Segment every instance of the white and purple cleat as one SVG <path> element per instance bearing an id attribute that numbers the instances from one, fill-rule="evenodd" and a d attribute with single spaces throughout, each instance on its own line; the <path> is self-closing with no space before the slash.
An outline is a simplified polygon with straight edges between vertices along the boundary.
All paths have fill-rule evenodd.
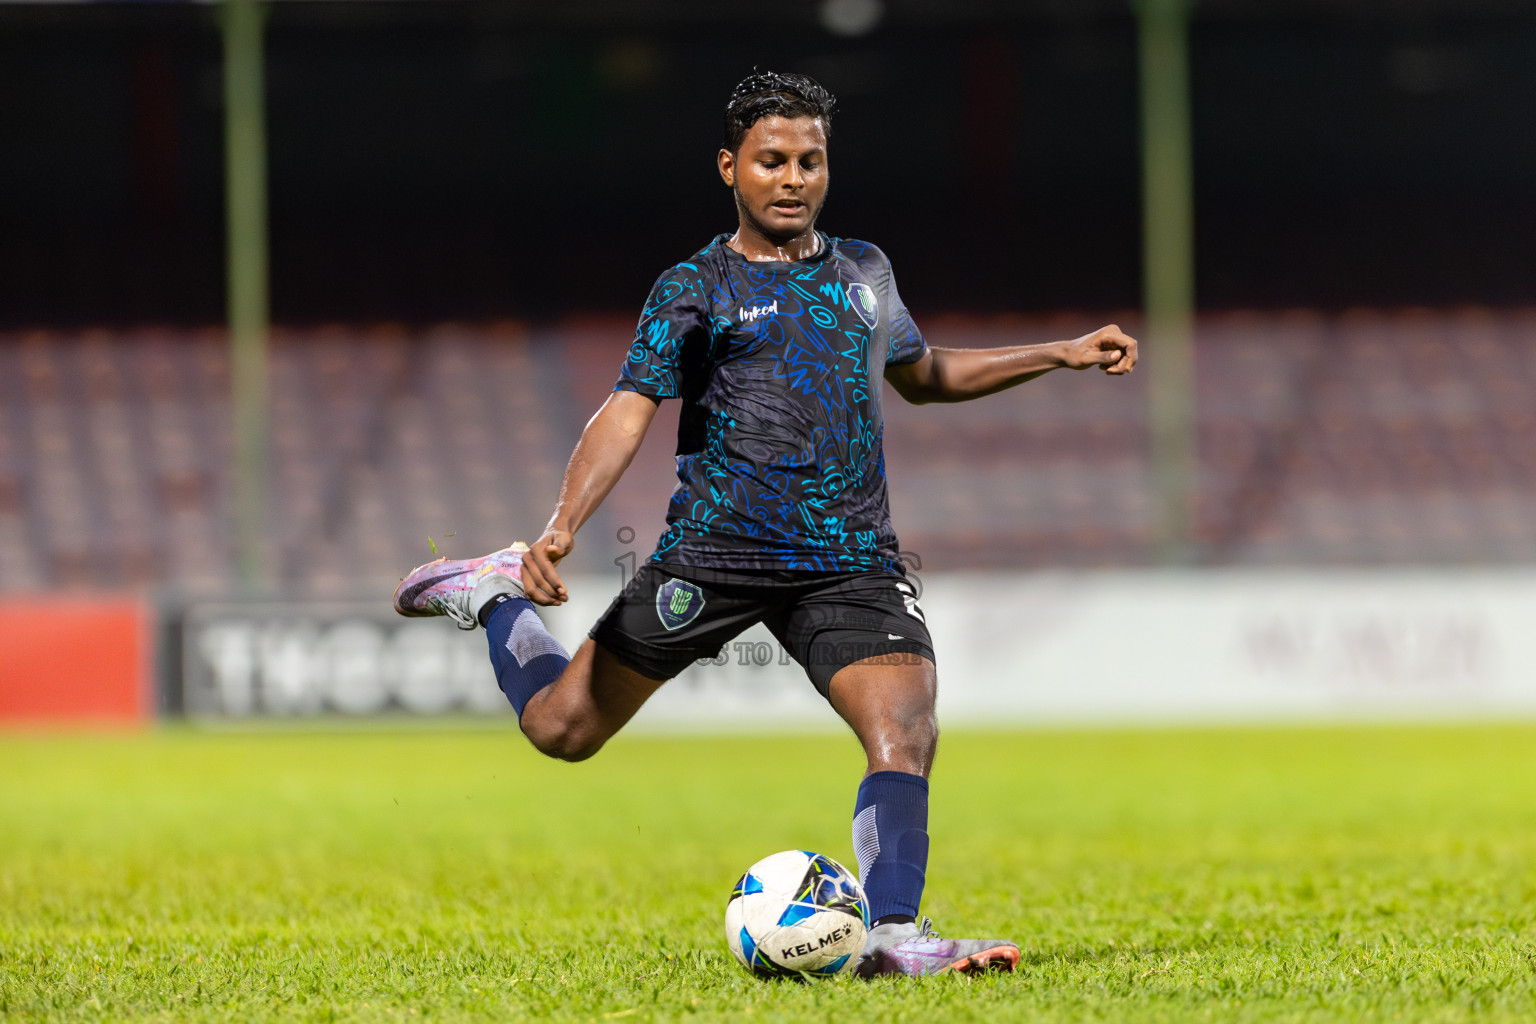
<path id="1" fill-rule="evenodd" d="M 478 624 L 478 614 L 488 602 L 501 595 L 522 597 L 521 564 L 527 545 L 519 542 L 480 558 L 452 561 L 443 557 L 418 567 L 404 578 L 394 592 L 393 603 L 398 614 L 413 617 L 443 615 L 452 620 L 461 630 L 473 630 Z"/>
<path id="2" fill-rule="evenodd" d="M 920 927 L 914 923 L 881 925 L 871 929 L 855 973 L 866 978 L 884 975 L 924 976 L 945 973 L 1012 972 L 1016 966 L 1021 952 L 1014 943 L 999 940 L 943 939 L 934 933 L 929 919 L 924 918 Z"/>

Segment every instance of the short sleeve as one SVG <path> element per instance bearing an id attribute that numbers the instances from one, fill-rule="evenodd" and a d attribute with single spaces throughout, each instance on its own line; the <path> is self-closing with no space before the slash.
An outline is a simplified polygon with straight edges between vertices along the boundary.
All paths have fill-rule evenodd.
<path id="1" fill-rule="evenodd" d="M 634 392 L 659 398 L 675 398 L 681 394 L 684 342 L 690 336 L 709 329 L 708 305 L 699 268 L 690 262 L 673 267 L 658 279 L 648 298 L 637 326 L 635 337 L 613 390 Z"/>
<path id="2" fill-rule="evenodd" d="M 928 349 L 924 339 L 899 295 L 893 274 L 887 264 L 887 307 L 890 311 L 889 324 L 889 339 L 886 366 L 912 363 L 921 359 Z"/>

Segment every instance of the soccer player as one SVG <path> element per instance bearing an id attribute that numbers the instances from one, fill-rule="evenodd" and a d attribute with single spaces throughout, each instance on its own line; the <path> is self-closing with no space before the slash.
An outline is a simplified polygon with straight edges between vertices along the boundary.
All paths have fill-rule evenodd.
<path id="1" fill-rule="evenodd" d="M 569 461 L 552 516 L 539 539 L 466 561 L 437 560 L 412 571 L 393 596 L 402 615 L 446 615 L 466 630 L 484 626 L 498 680 L 530 742 L 547 755 L 575 762 L 595 754 L 663 683 L 759 621 L 767 625 L 861 742 L 868 762 L 854 805 L 853 841 L 873 923 L 857 971 L 863 975 L 1014 969 L 1020 950 L 1009 941 L 939 938 L 918 914 L 928 858 L 928 777 L 937 742 L 935 656 L 915 589 L 906 578 L 889 514 L 882 440 L 882 376 L 908 403 L 955 402 L 994 394 L 1061 367 L 1129 374 L 1137 362 L 1137 342 L 1112 325 L 1072 341 L 978 350 L 929 348 L 899 297 L 887 256 L 867 242 L 829 236 L 814 229 L 828 190 L 832 95 L 807 76 L 760 72 L 740 83 L 729 100 L 717 169 L 734 196 L 739 225 L 662 274 L 650 294 L 612 394 L 587 424 Z M 556 566 L 572 549 L 578 532 L 626 470 L 663 399 L 681 398 L 676 487 L 657 548 L 571 656 L 549 635 L 533 606 L 562 604 L 569 595 Z"/>

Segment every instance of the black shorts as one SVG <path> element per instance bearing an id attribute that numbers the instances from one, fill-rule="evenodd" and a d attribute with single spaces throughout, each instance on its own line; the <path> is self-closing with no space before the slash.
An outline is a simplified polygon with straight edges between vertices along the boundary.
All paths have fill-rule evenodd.
<path id="1" fill-rule="evenodd" d="M 696 661 L 716 658 L 727 643 L 757 622 L 763 622 L 790 656 L 804 668 L 818 690 L 826 697 L 832 675 L 847 665 L 873 657 L 934 660 L 932 646 L 915 584 L 902 576 L 878 571 L 832 573 L 767 570 L 727 570 L 649 563 L 642 567 L 591 630 L 590 637 L 632 669 L 651 679 L 668 680 Z"/>

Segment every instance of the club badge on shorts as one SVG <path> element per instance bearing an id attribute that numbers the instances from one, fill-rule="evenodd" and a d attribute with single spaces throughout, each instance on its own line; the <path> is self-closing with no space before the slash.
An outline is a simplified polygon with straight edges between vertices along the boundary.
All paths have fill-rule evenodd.
<path id="1" fill-rule="evenodd" d="M 658 617 L 665 628 L 670 631 L 682 628 L 697 618 L 705 603 L 701 589 L 693 584 L 679 579 L 673 578 L 658 588 L 656 599 Z"/>

